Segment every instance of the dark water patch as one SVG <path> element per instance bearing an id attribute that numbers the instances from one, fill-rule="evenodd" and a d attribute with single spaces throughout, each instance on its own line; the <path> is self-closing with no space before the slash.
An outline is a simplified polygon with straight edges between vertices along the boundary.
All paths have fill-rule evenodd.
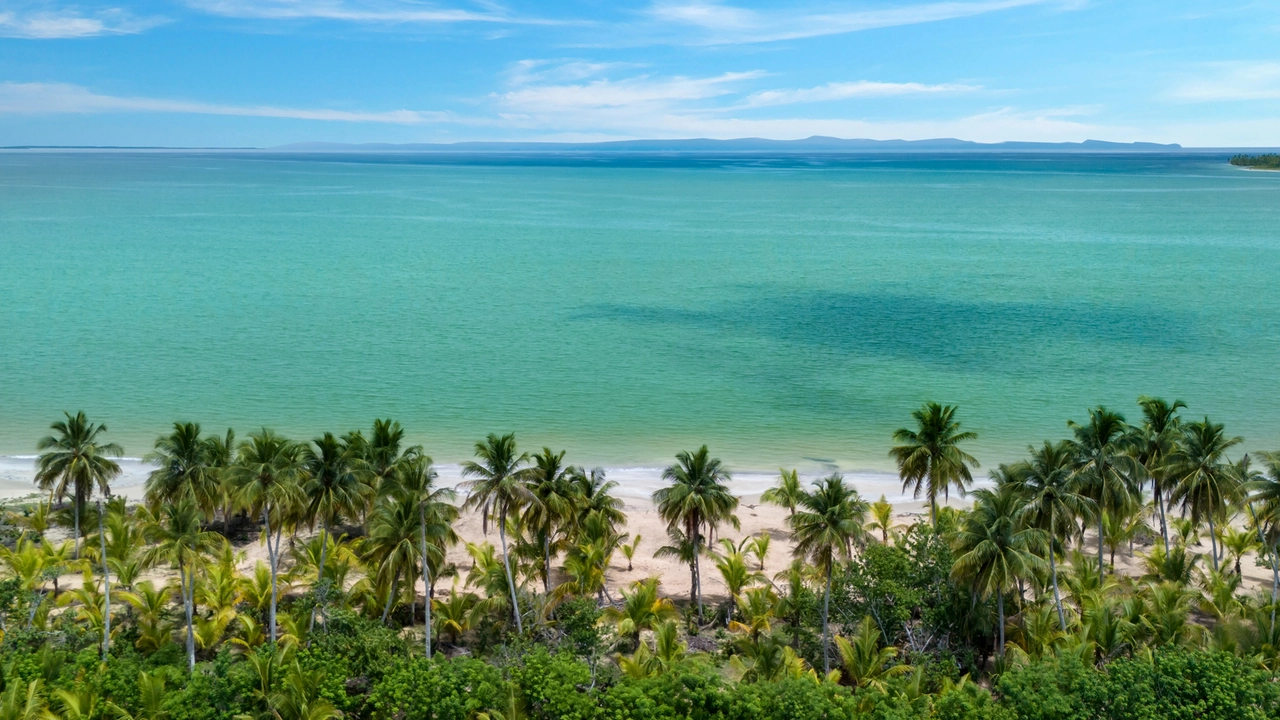
<path id="1" fill-rule="evenodd" d="M 1047 347 L 1081 347 L 1086 355 L 1096 355 L 1101 347 L 1149 348 L 1154 351 L 1192 351 L 1208 339 L 1196 318 L 1185 314 L 1132 308 L 1103 308 L 1087 305 L 1056 305 L 1010 302 L 982 302 L 885 293 L 817 292 L 788 294 L 760 293 L 714 307 L 691 309 L 624 304 L 597 305 L 580 313 L 577 319 L 615 321 L 640 325 L 684 327 L 711 337 L 724 334 L 749 335 L 783 344 L 799 345 L 847 356 L 905 359 L 921 363 L 984 371 L 1004 371 L 1025 368 L 1032 358 L 1043 358 Z"/>

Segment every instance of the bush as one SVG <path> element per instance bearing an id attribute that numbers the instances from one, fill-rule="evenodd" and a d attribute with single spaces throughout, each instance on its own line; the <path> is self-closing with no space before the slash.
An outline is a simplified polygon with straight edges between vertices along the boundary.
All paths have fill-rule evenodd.
<path id="1" fill-rule="evenodd" d="M 594 696 L 586 691 L 591 682 L 589 667 L 568 654 L 551 656 L 545 648 L 539 647 L 524 657 L 522 665 L 512 668 L 513 679 L 520 689 L 530 717 L 548 720 L 591 720 L 596 715 L 596 704 Z"/>
<path id="2" fill-rule="evenodd" d="M 1106 695 L 1112 720 L 1260 720 L 1280 714 L 1276 686 L 1262 673 L 1249 667 L 1234 655 L 1212 651 L 1193 651 L 1170 646 L 1154 652 L 1149 656 L 1115 661 L 1107 667 Z"/>
<path id="3" fill-rule="evenodd" d="M 1003 703 L 1019 720 L 1092 720 L 1107 707 L 1105 680 L 1102 674 L 1084 664 L 1076 655 L 1066 654 L 1061 656 L 1046 658 L 1004 673 L 997 682 L 997 690 L 1003 697 Z"/>
<path id="4" fill-rule="evenodd" d="M 471 720 L 475 714 L 501 708 L 510 688 L 498 668 L 484 661 L 471 658 L 437 659 L 418 659 L 398 662 L 371 691 L 368 704 L 373 718 L 391 720 Z"/>

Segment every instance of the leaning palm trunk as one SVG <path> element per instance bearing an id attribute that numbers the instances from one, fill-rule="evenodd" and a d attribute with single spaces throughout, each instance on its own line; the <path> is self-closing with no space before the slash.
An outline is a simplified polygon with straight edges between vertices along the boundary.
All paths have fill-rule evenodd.
<path id="1" fill-rule="evenodd" d="M 1218 546 L 1216 540 L 1215 524 L 1212 516 L 1212 512 L 1210 512 L 1208 517 L 1211 545 L 1211 554 L 1213 562 L 1213 567 L 1215 572 L 1219 570 Z"/>
<path id="2" fill-rule="evenodd" d="M 550 543 L 550 532 L 546 532 L 543 539 L 544 559 L 543 575 L 544 583 L 544 593 L 549 596 L 551 592 L 550 583 L 551 564 Z"/>
<path id="3" fill-rule="evenodd" d="M 188 576 L 185 562 L 179 561 L 179 568 L 180 590 L 182 596 L 186 626 L 186 645 L 188 660 L 189 672 L 194 672 L 194 648 L 193 611 L 190 591 L 194 578 Z"/>
<path id="4" fill-rule="evenodd" d="M 1280 557 L 1277 553 L 1277 546 L 1273 543 L 1270 547 L 1271 553 L 1270 563 L 1273 571 L 1273 586 L 1271 594 L 1271 601 L 1272 609 L 1270 621 L 1271 633 L 1274 634 L 1274 630 L 1276 618 L 1276 609 L 1277 593 L 1280 588 Z M 1251 501 L 1246 503 L 1256 528 L 1260 545 L 1265 548 L 1269 546 L 1265 542 L 1263 531 Z"/>
<path id="5" fill-rule="evenodd" d="M 1004 599 L 1002 591 L 997 590 L 998 598 L 998 620 L 999 624 L 998 635 L 998 646 L 996 652 L 997 657 L 1003 657 L 1005 645 Z"/>
<path id="6" fill-rule="evenodd" d="M 1099 508 L 1098 517 L 1097 533 L 1098 533 L 1097 541 L 1099 576 L 1100 580 L 1105 577 L 1104 535 L 1103 516 L 1103 511 Z"/>
<path id="7" fill-rule="evenodd" d="M 400 575 L 398 569 L 393 576 L 391 588 L 380 620 L 384 624 L 386 623 L 397 593 Z"/>
<path id="8" fill-rule="evenodd" d="M 74 517 L 73 558 L 79 560 L 79 545 L 81 536 L 80 529 L 80 521 L 81 495 L 78 488 L 74 495 L 73 510 Z"/>
<path id="9" fill-rule="evenodd" d="M 1166 516 L 1161 487 L 1158 482 L 1153 481 L 1154 499 L 1159 516 L 1161 532 L 1166 550 L 1169 546 Z"/>
<path id="10" fill-rule="evenodd" d="M 427 549 L 425 525 L 425 506 L 420 503 L 420 549 L 422 560 L 422 573 L 424 585 L 424 641 L 425 657 L 430 660 L 432 656 L 431 615 L 432 587 L 427 554 Z"/>
<path id="11" fill-rule="evenodd" d="M 509 558 L 507 547 L 505 528 L 508 511 L 507 504 L 503 502 L 499 519 L 499 533 L 503 556 L 503 563 L 512 602 L 512 608 L 518 634 L 523 634 L 521 616 L 518 604 L 518 600 Z"/>
<path id="12" fill-rule="evenodd" d="M 269 504 L 265 504 L 263 512 L 271 578 L 271 594 L 269 608 L 269 640 L 272 645 L 276 644 L 277 634 L 276 624 L 277 618 L 277 564 L 276 551 L 278 547 L 278 540 L 273 548 L 269 512 Z"/>
<path id="13" fill-rule="evenodd" d="M 1056 555 L 1053 536 L 1051 535 L 1049 541 L 1049 548 L 1051 576 L 1054 592 L 1055 603 L 1060 620 L 1061 627 L 1064 632 L 1067 630 L 1064 611 L 1063 610 L 1059 585 L 1056 569 Z M 1054 522 L 1054 512 L 1052 508 L 1050 511 L 1050 528 L 1055 527 Z"/>
<path id="14" fill-rule="evenodd" d="M 103 655 L 103 663 L 107 660 L 110 647 L 111 621 L 110 598 L 111 591 L 107 552 L 103 522 L 103 514 L 100 500 L 98 506 L 98 518 L 102 567 L 104 582 L 104 623 L 102 651 Z"/>
<path id="15" fill-rule="evenodd" d="M 326 518 L 322 526 L 322 541 L 319 568 L 317 572 L 316 585 L 314 592 L 315 600 L 311 612 L 308 630 L 308 636 L 313 631 L 319 607 L 323 599 L 322 594 L 327 591 L 324 575 L 326 564 L 327 541 L 329 536 L 328 521 Z M 310 641 L 308 638 L 308 646 Z"/>
<path id="16" fill-rule="evenodd" d="M 832 582 L 832 569 L 828 568 L 825 588 L 822 621 L 822 636 L 824 667 L 824 675 L 830 674 L 829 631 L 829 605 Z"/>

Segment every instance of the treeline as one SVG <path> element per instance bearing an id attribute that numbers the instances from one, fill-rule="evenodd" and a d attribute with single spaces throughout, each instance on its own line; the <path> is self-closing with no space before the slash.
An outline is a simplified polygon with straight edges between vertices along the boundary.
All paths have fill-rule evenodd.
<path id="1" fill-rule="evenodd" d="M 1263 169 L 1280 169 L 1280 154 L 1271 153 L 1251 156 L 1251 155 L 1238 154 L 1230 158 L 1230 164 L 1239 166 Z"/>
<path id="2" fill-rule="evenodd" d="M 995 468 L 966 511 L 939 504 L 940 497 L 969 490 L 978 462 L 962 448 L 976 436 L 960 427 L 954 407 L 929 403 L 893 436 L 891 452 L 905 485 L 930 501 L 929 520 L 898 526 L 890 503 L 864 499 L 837 474 L 807 483 L 786 470 L 763 499 L 786 508 L 792 564 L 772 578 L 764 573 L 772 536 L 732 537 L 739 500 L 729 489 L 730 473 L 705 447 L 677 454 L 653 500 L 669 535 L 654 552 L 688 566 L 688 594 L 669 597 L 656 577 L 611 592 L 610 568 L 640 551 L 604 472 L 568 465 L 563 452 L 521 453 L 512 435 L 492 435 L 477 444 L 460 498 L 437 486 L 431 459 L 392 421 L 376 421 L 370 433 L 326 434 L 301 444 L 264 429 L 241 441 L 182 422 L 156 441 L 143 504 L 134 507 L 108 494 L 121 449 L 105 442 L 105 427 L 68 414 L 39 445 L 37 484 L 52 500 L 21 504 L 9 513 L 0 586 L 0 720 L 15 718 L 357 718 L 961 718 L 1263 718 L 1280 714 L 1275 552 L 1280 533 L 1280 455 L 1227 457 L 1241 442 L 1209 419 L 1183 420 L 1184 404 L 1143 397 L 1137 423 L 1101 407 L 1069 426 L 1070 437 L 1030 448 L 1027 459 Z M 453 529 L 461 508 L 479 511 L 491 542 L 465 542 Z M 1245 561 L 1272 570 L 1271 590 L 1244 588 Z M 719 575 L 729 595 L 709 602 L 702 592 L 704 569 Z M 243 573 L 245 542 L 264 545 L 266 558 Z M 469 562 L 455 566 L 446 551 L 463 543 Z M 49 536 L 55 524 L 72 530 L 65 542 Z M 1140 569 L 1118 572 L 1117 553 Z"/>

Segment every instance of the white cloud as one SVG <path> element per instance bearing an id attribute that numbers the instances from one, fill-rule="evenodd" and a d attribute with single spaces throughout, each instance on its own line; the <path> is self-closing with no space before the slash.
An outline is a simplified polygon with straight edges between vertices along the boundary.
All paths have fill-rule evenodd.
<path id="1" fill-rule="evenodd" d="M 1045 4 L 1053 0 L 1000 0 L 948 1 L 864 10 L 825 12 L 795 9 L 784 11 L 761 12 L 717 3 L 695 0 L 691 2 L 659 2 L 650 8 L 649 14 L 658 21 L 697 28 L 705 33 L 699 42 L 710 44 L 756 43 L 840 34 L 889 27 L 918 24 L 972 16 L 1029 5 Z"/>
<path id="2" fill-rule="evenodd" d="M 365 23 L 411 24 L 459 23 L 468 22 L 481 23 L 546 24 L 550 21 L 513 16 L 500 6 L 490 5 L 487 10 L 479 12 L 454 8 L 446 8 L 405 0 L 187 0 L 187 6 L 212 14 L 241 18 L 288 20 L 293 19 L 318 19 Z"/>
<path id="3" fill-rule="evenodd" d="M 367 112 L 263 106 L 242 106 L 140 97 L 122 97 L 98 94 L 76 85 L 60 83 L 20 83 L 0 82 L 0 114 L 74 114 L 120 112 L 153 112 L 276 118 L 363 123 L 416 124 L 447 121 L 452 117 L 448 113 L 399 110 L 384 112 Z"/>
<path id="4" fill-rule="evenodd" d="M 971 92 L 981 90 L 981 86 L 958 84 L 925 84 L 912 82 L 898 83 L 867 81 L 835 82 L 811 88 L 770 90 L 753 93 L 746 97 L 742 107 L 750 108 L 860 98 L 873 98 L 912 95 L 930 95 Z"/>
<path id="5" fill-rule="evenodd" d="M 1173 99 L 1190 102 L 1207 102 L 1280 99 L 1280 63 L 1273 62 L 1246 63 L 1242 62 L 1212 63 L 1202 75 L 1187 79 L 1172 89 L 1170 95 Z"/>
<path id="6" fill-rule="evenodd" d="M 36 6 L 28 5 L 22 8 L 0 11 L 0 37 L 39 39 L 83 38 L 108 35 L 136 34 L 168 22 L 164 17 L 136 17 L 127 11 L 119 8 L 103 9 L 87 13 L 73 8 L 49 9 L 44 4 Z"/>
<path id="7" fill-rule="evenodd" d="M 495 96 L 506 108 L 522 112 L 551 113 L 569 113 L 591 108 L 667 108 L 685 102 L 719 97 L 734 93 L 734 84 L 764 76 L 762 71 L 724 73 L 716 76 L 700 78 L 674 77 L 669 78 L 635 77 L 617 81 L 601 79 L 579 84 L 537 85 L 524 86 Z"/>

